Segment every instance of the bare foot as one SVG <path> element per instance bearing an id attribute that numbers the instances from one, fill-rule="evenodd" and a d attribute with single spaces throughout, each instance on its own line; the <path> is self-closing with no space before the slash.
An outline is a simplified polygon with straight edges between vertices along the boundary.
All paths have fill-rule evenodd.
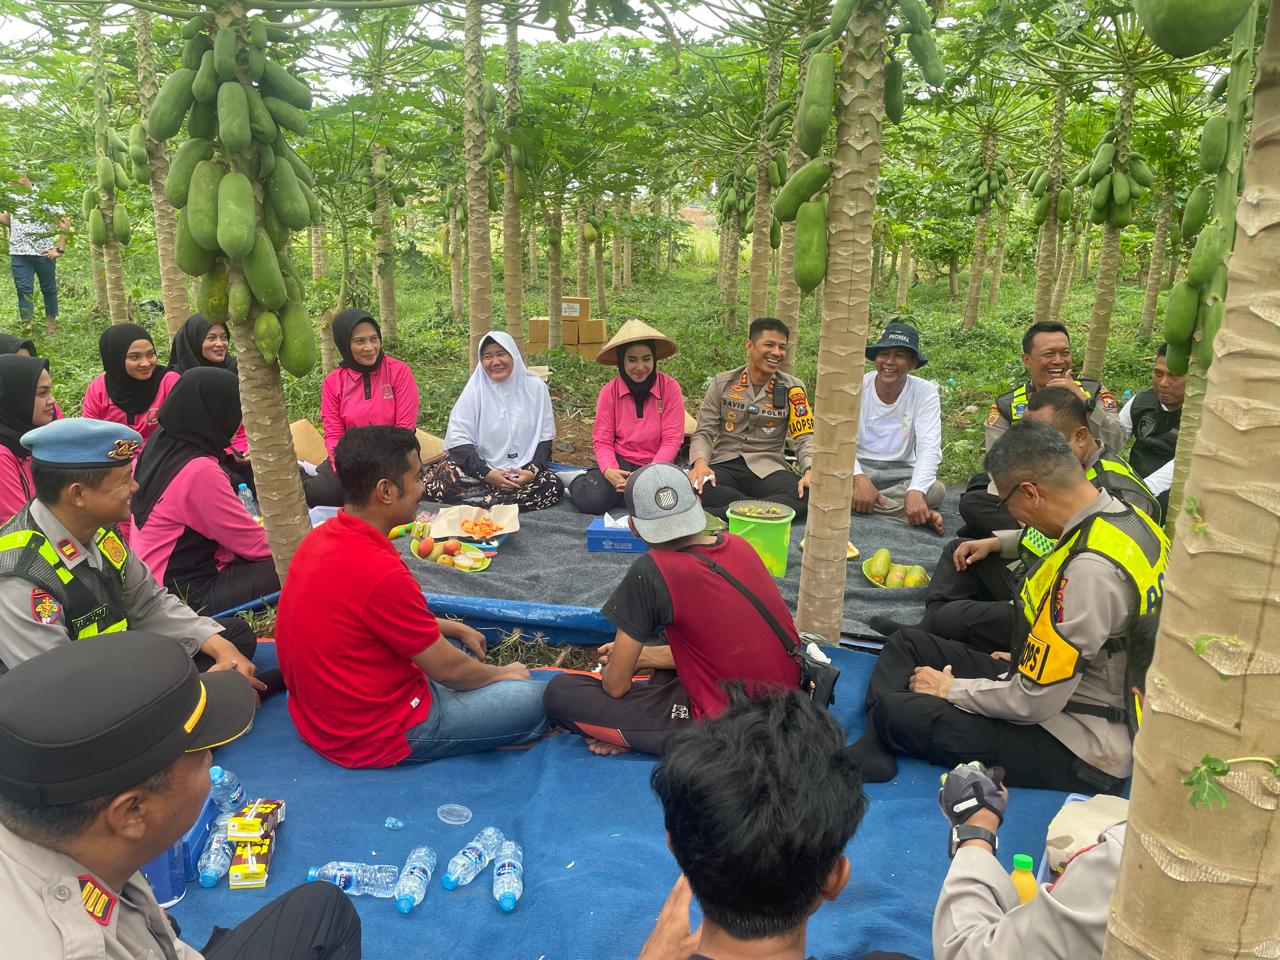
<path id="1" fill-rule="evenodd" d="M 625 747 L 614 744 L 599 739 L 588 737 L 584 738 L 589 750 L 593 753 L 600 756 L 614 756 L 630 751 L 630 747 Z"/>
<path id="2" fill-rule="evenodd" d="M 936 511 L 932 511 L 931 514 L 930 524 L 938 535 L 944 534 L 944 521 L 940 512 Z"/>

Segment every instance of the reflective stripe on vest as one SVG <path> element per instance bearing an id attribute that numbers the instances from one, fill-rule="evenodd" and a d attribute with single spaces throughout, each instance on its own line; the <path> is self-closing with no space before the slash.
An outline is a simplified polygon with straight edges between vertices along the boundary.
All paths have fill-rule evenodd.
<path id="1" fill-rule="evenodd" d="M 62 584 L 70 586 L 76 581 L 73 571 L 67 566 L 44 534 L 37 530 L 26 529 L 16 531 L 0 536 L 0 551 L 34 549 Z M 67 604 L 64 595 L 64 619 L 71 639 L 75 640 L 107 633 L 122 632 L 129 628 L 127 617 L 104 621 L 108 613 L 107 604 L 101 604 L 83 611 L 77 611 Z M 112 529 L 99 529 L 94 540 L 108 570 L 117 576 L 123 591 L 128 553 L 118 534 Z M 85 584 L 81 583 L 71 590 L 72 595 L 84 598 L 92 593 Z M 97 614 L 97 618 L 77 627 L 73 621 Z"/>
<path id="2" fill-rule="evenodd" d="M 1104 557 L 1125 573 L 1134 590 L 1135 614 L 1141 616 L 1157 613 L 1162 599 L 1165 570 L 1168 562 L 1169 542 L 1157 525 L 1142 512 L 1126 507 L 1125 513 L 1095 514 L 1056 547 L 1023 582 L 1020 592 L 1022 610 L 1029 632 L 1018 658 L 1018 671 L 1034 684 L 1045 686 L 1069 680 L 1083 670 L 1086 664 L 1077 647 L 1057 632 L 1056 625 L 1061 618 L 1062 571 L 1070 559 L 1085 553 L 1093 553 Z"/>

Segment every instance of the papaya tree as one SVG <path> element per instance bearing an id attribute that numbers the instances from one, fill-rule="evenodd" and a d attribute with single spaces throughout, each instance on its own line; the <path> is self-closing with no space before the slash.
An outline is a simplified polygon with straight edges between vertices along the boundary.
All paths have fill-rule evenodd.
<path id="1" fill-rule="evenodd" d="M 108 112 L 112 94 L 107 79 L 107 66 L 100 17 L 92 16 L 89 20 L 93 82 L 93 132 L 96 151 L 93 186 L 86 191 L 84 209 L 88 222 L 91 242 L 102 251 L 108 315 L 112 323 L 126 323 L 129 318 L 125 285 L 122 249 L 131 240 L 131 221 L 122 197 L 116 195 L 128 188 L 130 182 L 122 164 L 127 157 L 124 142 L 111 126 Z"/>

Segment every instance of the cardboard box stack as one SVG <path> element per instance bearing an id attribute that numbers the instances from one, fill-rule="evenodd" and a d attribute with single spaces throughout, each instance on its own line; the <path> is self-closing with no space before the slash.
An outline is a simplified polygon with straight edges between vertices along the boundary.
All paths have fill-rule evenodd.
<path id="1" fill-rule="evenodd" d="M 606 321 L 602 318 L 591 318 L 591 302 L 589 298 L 563 297 L 562 305 L 561 344 L 566 353 L 573 353 L 593 362 L 608 338 Z M 550 349 L 549 317 L 530 317 L 528 323 L 527 354 L 533 355 Z"/>
<path id="2" fill-rule="evenodd" d="M 531 317 L 528 321 L 528 330 L 526 350 L 527 355 L 531 355 L 544 352 L 549 348 L 549 317 Z"/>

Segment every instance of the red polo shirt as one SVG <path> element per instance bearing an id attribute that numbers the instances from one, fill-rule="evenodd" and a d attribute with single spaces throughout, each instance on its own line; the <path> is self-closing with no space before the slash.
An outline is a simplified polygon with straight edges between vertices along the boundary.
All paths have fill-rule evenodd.
<path id="1" fill-rule="evenodd" d="M 345 767 L 387 767 L 403 759 L 410 753 L 404 732 L 428 717 L 431 701 L 427 677 L 411 660 L 439 638 L 439 628 L 420 587 L 391 542 L 370 525 L 342 511 L 307 535 L 292 561 L 277 609 L 276 639 L 279 661 L 289 692 L 288 709 L 302 739 L 325 758 Z"/>

